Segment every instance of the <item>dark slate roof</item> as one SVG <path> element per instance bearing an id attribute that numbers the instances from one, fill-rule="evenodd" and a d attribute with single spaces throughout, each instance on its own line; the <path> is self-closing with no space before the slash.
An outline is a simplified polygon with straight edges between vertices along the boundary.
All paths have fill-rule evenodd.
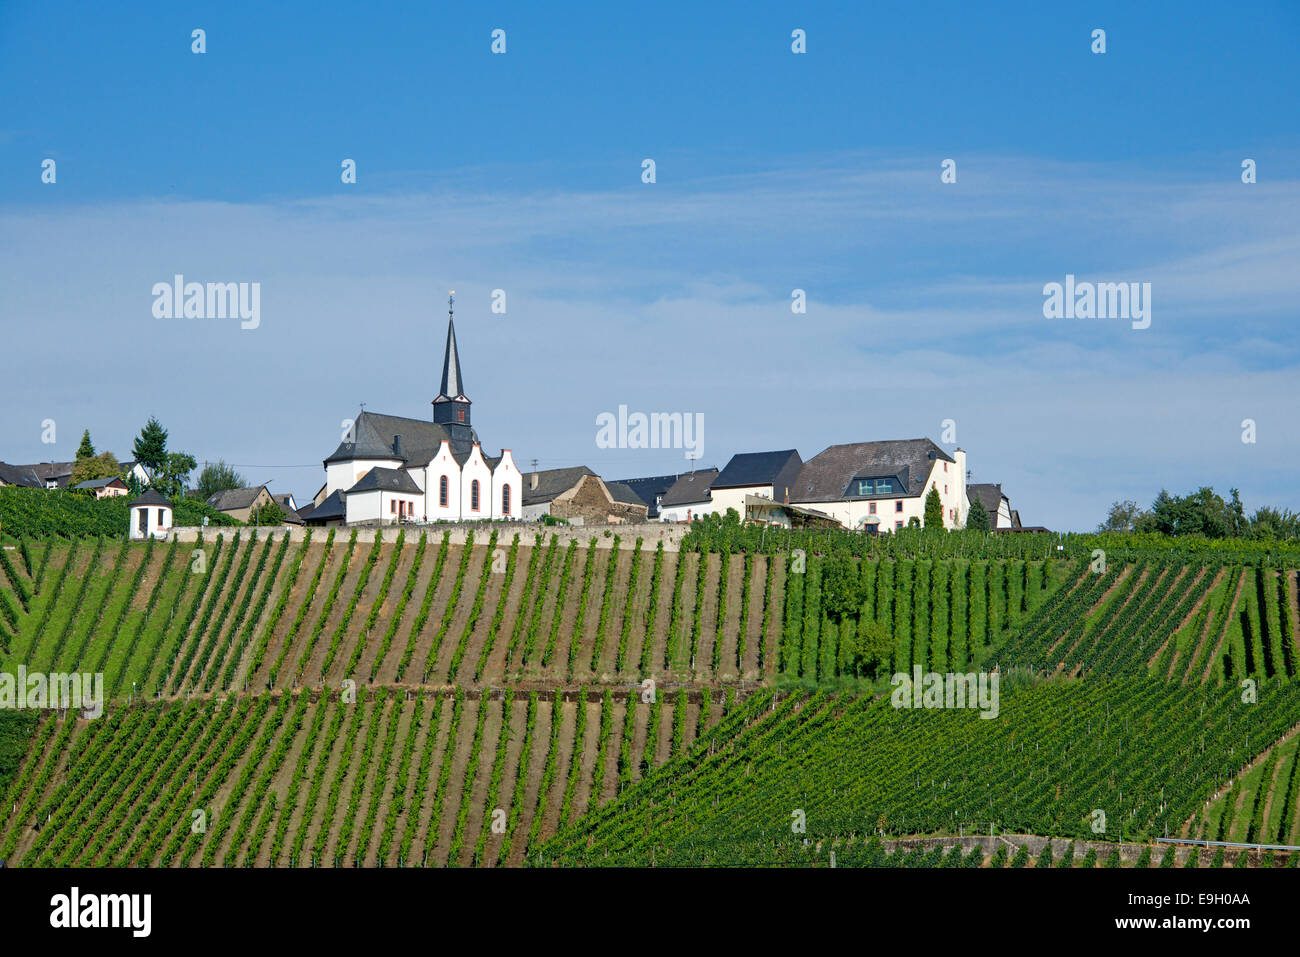
<path id="1" fill-rule="evenodd" d="M 299 509 L 297 513 L 299 518 L 305 522 L 313 513 L 317 507 L 313 501 Z"/>
<path id="2" fill-rule="evenodd" d="M 108 477 L 92 480 L 88 480 L 80 483 L 73 488 L 80 489 L 92 490 L 106 487 L 115 482 L 125 487 L 125 483 L 121 478 L 115 477 Z"/>
<path id="3" fill-rule="evenodd" d="M 207 505 L 219 511 L 227 511 L 251 507 L 265 486 L 257 486 L 223 491 L 215 493 L 207 499 Z"/>
<path id="4" fill-rule="evenodd" d="M 802 465 L 802 461 L 796 449 L 778 451 L 749 453 L 739 453 L 734 455 L 712 484 L 714 489 L 775 485 L 783 484 L 792 486 Z M 778 497 L 783 493 L 781 488 L 775 488 Z"/>
<path id="5" fill-rule="evenodd" d="M 661 507 L 683 505 L 709 501 L 712 483 L 719 473 L 717 469 L 705 469 L 682 475 L 662 497 Z"/>
<path id="6" fill-rule="evenodd" d="M 132 507 L 141 506 L 164 506 L 170 508 L 174 507 L 172 503 L 155 489 L 150 488 L 128 504 Z"/>
<path id="7" fill-rule="evenodd" d="M 291 501 L 293 497 L 291 493 L 270 493 L 272 500 L 285 509 L 292 510 Z"/>
<path id="8" fill-rule="evenodd" d="M 1000 484 L 977 483 L 967 485 L 968 501 L 973 502 L 977 496 L 991 518 L 995 518 L 999 511 L 1001 501 L 1004 496 Z"/>
<path id="9" fill-rule="evenodd" d="M 449 317 L 448 331 L 444 359 L 444 367 L 439 396 L 433 401 L 437 402 L 463 398 L 465 395 L 453 322 Z"/>
<path id="10" fill-rule="evenodd" d="M 28 470 L 34 473 L 41 487 L 45 487 L 49 481 L 53 481 L 61 488 L 65 488 L 75 466 L 76 462 L 45 462 L 26 465 L 12 466 L 19 469 Z"/>
<path id="11" fill-rule="evenodd" d="M 21 487 L 38 488 L 44 488 L 44 484 L 29 466 L 12 466 L 0 461 L 0 483 Z"/>
<path id="12" fill-rule="evenodd" d="M 616 480 L 617 484 L 624 485 L 634 492 L 648 508 L 648 517 L 653 518 L 658 517 L 659 511 L 657 497 L 665 494 L 672 485 L 681 477 L 681 473 L 668 475 Z"/>
<path id="13" fill-rule="evenodd" d="M 791 489 L 790 502 L 817 502 L 879 498 L 915 497 L 920 495 L 935 461 L 946 461 L 955 464 L 955 459 L 929 438 L 844 444 L 831 446 L 804 464 Z M 899 494 L 855 495 L 849 483 L 855 478 L 897 476 L 903 483 L 905 491 Z"/>
<path id="14" fill-rule="evenodd" d="M 605 482 L 606 487 L 615 501 L 620 503 L 642 507 L 647 507 L 646 504 L 634 490 L 625 484 L 617 482 Z"/>
<path id="15" fill-rule="evenodd" d="M 395 459 L 407 465 L 425 466 L 432 460 L 443 439 L 448 439 L 454 456 L 468 455 L 474 443 L 479 441 L 476 432 L 470 427 L 440 424 L 429 421 L 362 411 L 353 422 L 354 442 L 344 442 L 326 459 L 325 463 L 357 459 Z M 400 436 L 400 455 L 394 450 L 396 436 Z"/>
<path id="16" fill-rule="evenodd" d="M 574 487 L 584 475 L 597 475 L 591 469 L 585 466 L 523 472 L 522 502 L 524 506 L 548 503 L 564 492 Z M 532 488 L 533 477 L 537 476 L 537 488 Z"/>
<path id="17" fill-rule="evenodd" d="M 348 489 L 348 494 L 376 491 L 387 491 L 419 495 L 423 494 L 413 479 L 406 471 L 382 467 L 371 468 L 355 485 Z"/>
<path id="18" fill-rule="evenodd" d="M 317 507 L 311 512 L 308 519 L 308 523 L 324 522 L 328 520 L 346 520 L 346 509 L 341 492 L 337 490 L 332 493 Z"/>

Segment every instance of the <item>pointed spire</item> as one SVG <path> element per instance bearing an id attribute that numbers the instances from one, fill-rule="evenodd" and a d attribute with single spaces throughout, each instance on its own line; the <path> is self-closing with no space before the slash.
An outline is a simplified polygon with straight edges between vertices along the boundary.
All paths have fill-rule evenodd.
<path id="1" fill-rule="evenodd" d="M 444 359 L 444 365 L 439 395 L 433 401 L 434 421 L 443 424 L 456 424 L 468 426 L 470 422 L 469 410 L 470 402 L 465 394 L 454 327 L 454 290 L 448 299 L 449 311 L 448 329 Z"/>
<path id="2" fill-rule="evenodd" d="M 440 395 L 449 399 L 454 399 L 464 394 L 463 383 L 454 328 L 454 290 L 449 297 L 449 321 L 444 360 L 444 365 L 441 383 Z"/>

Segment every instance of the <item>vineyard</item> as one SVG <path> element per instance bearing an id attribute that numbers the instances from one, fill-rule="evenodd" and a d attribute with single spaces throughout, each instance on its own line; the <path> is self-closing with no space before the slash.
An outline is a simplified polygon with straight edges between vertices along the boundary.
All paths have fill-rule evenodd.
<path id="1" fill-rule="evenodd" d="M 449 535 L 372 545 L 335 532 L 299 544 L 244 529 L 210 538 L 197 548 L 173 543 L 128 544 L 103 538 L 22 548 L 34 567 L 10 561 L 11 580 L 0 566 L 0 622 L 4 669 L 102 671 L 113 696 L 151 697 L 337 686 L 345 679 L 382 685 L 498 687 L 503 683 L 575 687 L 582 682 L 623 683 L 645 677 L 706 683 L 758 678 L 773 669 L 784 616 L 784 570 L 781 558 L 707 555 L 630 547 L 562 544 L 556 536 L 463 546 L 449 543 Z"/>
<path id="2" fill-rule="evenodd" d="M 130 514 L 127 497 L 111 497 L 100 499 L 63 490 L 32 489 L 10 486 L 0 487 L 0 527 L 6 536 L 17 538 L 43 538 L 58 537 L 72 539 L 97 536 L 126 537 L 129 528 Z M 212 526 L 238 526 L 237 521 L 197 500 L 181 498 L 174 502 L 173 523 L 177 526 L 200 526 L 206 518 Z"/>
<path id="3" fill-rule="evenodd" d="M 1297 563 L 1260 554 L 1144 548 L 1099 568 L 1089 552 L 1042 551 L 990 537 L 990 555 L 925 540 L 859 558 L 836 546 L 781 553 L 726 539 L 715 549 L 672 550 L 612 534 L 591 542 L 547 532 L 523 536 L 479 527 L 459 545 L 443 529 L 407 529 L 395 541 L 361 538 L 353 529 L 315 530 L 303 541 L 253 528 L 207 529 L 199 542 L 126 543 L 116 536 L 22 539 L 0 550 L 0 672 L 102 672 L 110 707 L 94 722 L 56 712 L 0 714 L 0 860 L 19 865 L 317 866 L 822 864 L 833 849 L 844 866 L 1029 866 L 934 851 L 886 853 L 890 838 L 1019 832 L 1073 840 L 1146 841 L 1165 835 L 1274 844 L 1300 843 L 1300 682 L 1297 678 Z M 974 710 L 900 710 L 890 706 L 891 673 L 1000 671 L 1002 705 L 995 721 Z M 861 651 L 874 629 L 887 636 L 881 667 L 868 672 Z"/>
<path id="4" fill-rule="evenodd" d="M 5 791 L 6 808 L 17 807 L 0 828 L 0 857 L 20 866 L 485 866 L 519 863 L 533 846 L 585 813 L 614 799 L 650 771 L 683 753 L 720 721 L 730 698 L 682 693 L 662 695 L 655 704 L 594 692 L 473 694 L 462 691 L 444 694 L 362 689 L 355 702 L 305 693 L 157 703 L 115 711 L 94 723 L 46 715 L 34 732 L 34 747 Z"/>
<path id="5" fill-rule="evenodd" d="M 885 699 L 844 701 L 825 695 L 793 696 L 778 702 L 769 692 L 754 696 L 714 732 L 729 745 L 719 750 L 708 740 L 548 842 L 529 863 L 572 865 L 754 865 L 799 860 L 808 844 L 831 840 L 865 843 L 874 836 L 1000 831 L 1094 838 L 1100 833 L 1125 839 L 1185 835 L 1185 824 L 1209 794 L 1226 786 L 1243 761 L 1300 722 L 1300 682 L 1276 680 L 1263 684 L 1257 704 L 1246 705 L 1230 690 L 1188 687 L 1147 678 L 1119 678 L 1080 683 L 1047 682 L 1003 689 L 999 720 L 982 721 L 976 711 L 897 711 Z M 1104 815 L 1104 831 L 1094 830 L 1098 810 Z"/>

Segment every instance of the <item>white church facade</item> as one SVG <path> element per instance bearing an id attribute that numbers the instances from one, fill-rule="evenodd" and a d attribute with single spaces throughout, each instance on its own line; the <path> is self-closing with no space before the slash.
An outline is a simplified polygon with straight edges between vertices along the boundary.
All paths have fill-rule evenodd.
<path id="1" fill-rule="evenodd" d="M 522 477 L 508 448 L 498 456 L 487 456 L 471 423 L 470 402 L 464 391 L 453 320 L 450 313 L 440 392 L 433 401 L 432 421 L 361 411 L 335 451 L 324 462 L 326 478 L 322 501 L 308 516 L 308 524 L 388 524 L 408 522 L 520 520 Z"/>

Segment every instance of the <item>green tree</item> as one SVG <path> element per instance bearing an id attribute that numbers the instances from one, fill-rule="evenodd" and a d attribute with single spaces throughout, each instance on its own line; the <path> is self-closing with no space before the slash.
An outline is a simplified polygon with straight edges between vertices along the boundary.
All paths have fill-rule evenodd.
<path id="1" fill-rule="evenodd" d="M 846 657 L 849 664 L 853 667 L 855 674 L 873 678 L 883 673 L 888 667 L 894 647 L 894 639 L 884 625 L 876 619 L 860 621 L 857 635 L 841 638 L 847 642 Z"/>
<path id="2" fill-rule="evenodd" d="M 926 497 L 924 507 L 924 527 L 928 529 L 943 529 L 943 506 L 937 486 L 932 486 Z"/>
<path id="3" fill-rule="evenodd" d="M 112 452 L 105 452 L 98 455 L 92 455 L 88 457 L 78 457 L 71 474 L 68 488 L 72 488 L 83 482 L 103 478 L 115 478 L 121 476 L 121 467 Z"/>
<path id="4" fill-rule="evenodd" d="M 846 617 L 856 617 L 864 598 L 864 587 L 857 564 L 846 555 L 835 555 L 827 560 L 823 568 L 821 583 L 821 598 L 823 609 L 832 620 L 841 621 Z"/>
<path id="5" fill-rule="evenodd" d="M 151 474 L 160 470 L 167 464 L 167 446 L 168 432 L 152 415 L 133 444 L 133 455 Z"/>
<path id="6" fill-rule="evenodd" d="M 1121 532 L 1132 531 L 1145 513 L 1141 509 L 1134 500 L 1114 501 L 1108 512 L 1107 517 L 1098 527 L 1098 532 Z"/>
<path id="7" fill-rule="evenodd" d="M 989 515 L 978 495 L 972 501 L 969 509 L 965 527 L 969 530 L 987 532 L 991 529 Z"/>
<path id="8" fill-rule="evenodd" d="M 205 501 L 214 494 L 223 491 L 242 488 L 246 486 L 245 478 L 220 459 L 217 463 L 207 463 L 200 473 L 193 491 L 195 498 Z"/>
<path id="9" fill-rule="evenodd" d="M 193 456 L 186 453 L 168 453 L 159 469 L 154 472 L 153 486 L 162 494 L 173 499 L 181 497 L 184 493 L 187 486 L 190 473 L 198 466 Z"/>
<path id="10" fill-rule="evenodd" d="M 247 524 L 261 526 L 276 526 L 284 524 L 285 515 L 278 503 L 268 502 L 252 510 Z"/>
<path id="11" fill-rule="evenodd" d="M 77 461 L 93 458 L 96 454 L 88 429 L 83 431 L 83 435 L 78 449 L 76 455 Z"/>

